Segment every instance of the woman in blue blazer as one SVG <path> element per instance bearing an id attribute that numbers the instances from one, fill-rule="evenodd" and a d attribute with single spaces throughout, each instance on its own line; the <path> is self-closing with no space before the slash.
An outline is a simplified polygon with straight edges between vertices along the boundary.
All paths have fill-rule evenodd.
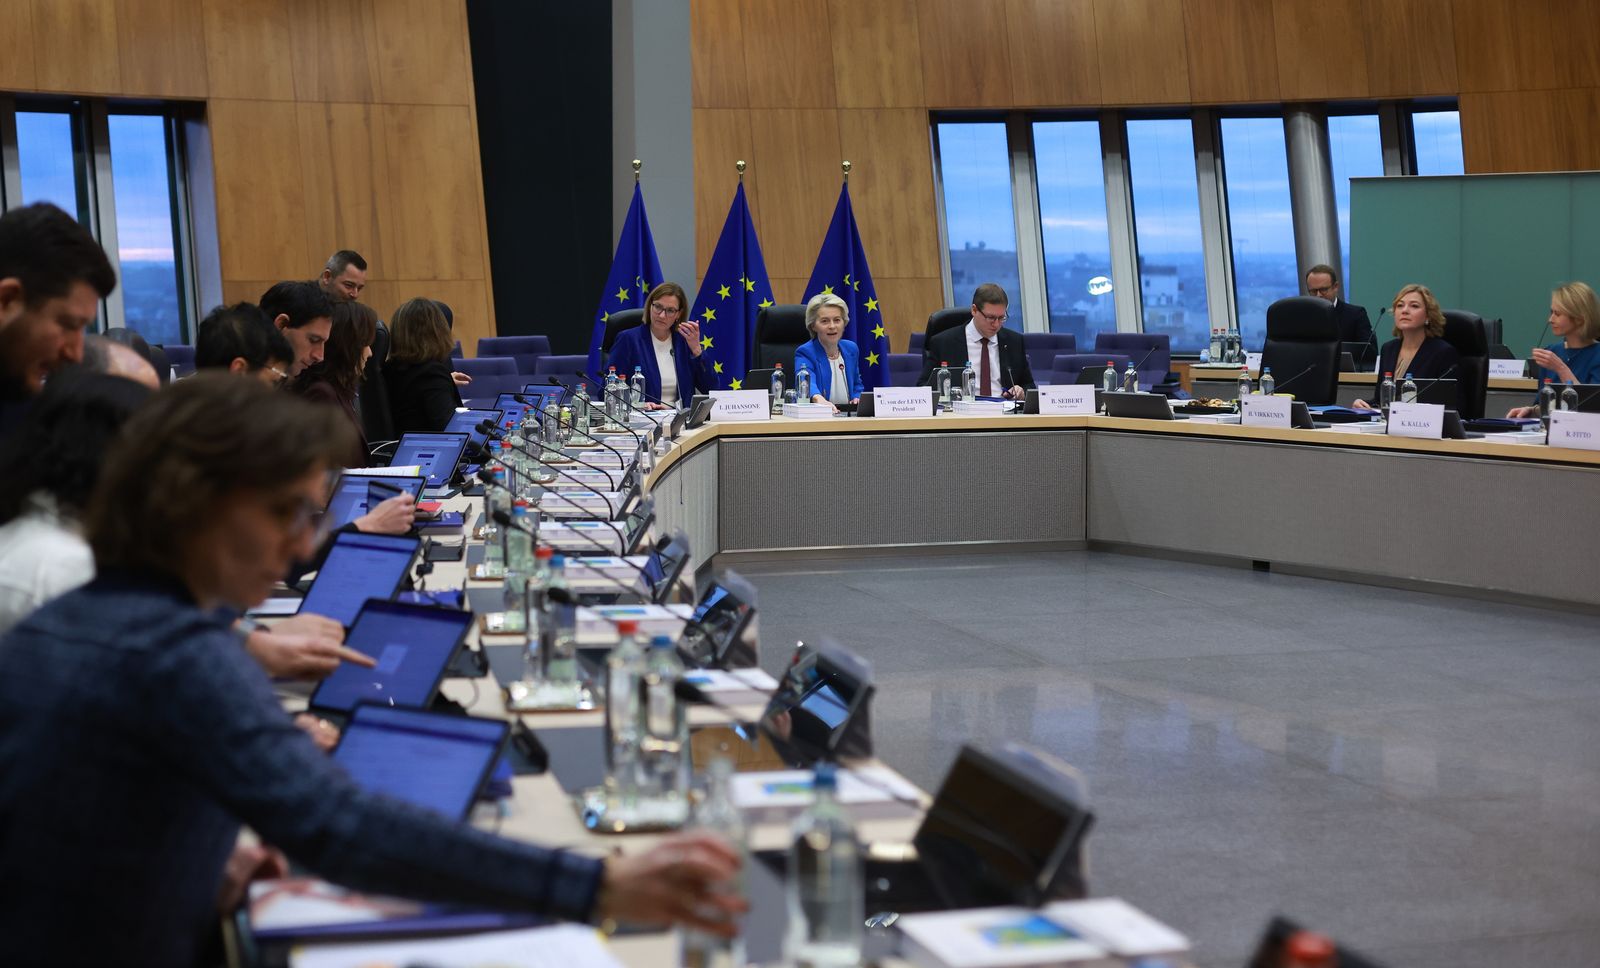
<path id="1" fill-rule="evenodd" d="M 698 323 L 683 318 L 689 303 L 683 289 L 677 283 L 663 282 L 650 291 L 646 304 L 646 323 L 618 334 L 611 349 L 610 364 L 624 380 L 630 379 L 636 366 L 640 368 L 645 381 L 646 402 L 641 405 L 646 409 L 658 409 L 676 405 L 712 388 L 709 369 L 704 358 Z"/>
<path id="2" fill-rule="evenodd" d="M 797 348 L 795 355 L 795 369 L 796 375 L 802 364 L 809 370 L 812 387 L 810 402 L 839 404 L 859 402 L 863 389 L 859 371 L 859 352 L 856 343 L 842 338 L 846 327 L 848 310 L 846 303 L 837 295 L 824 293 L 811 298 L 806 307 L 806 326 L 814 338 Z"/>

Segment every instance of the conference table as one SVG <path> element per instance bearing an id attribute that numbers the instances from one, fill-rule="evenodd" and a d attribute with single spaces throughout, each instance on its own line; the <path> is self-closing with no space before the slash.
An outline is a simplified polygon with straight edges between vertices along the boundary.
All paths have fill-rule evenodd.
<path id="1" fill-rule="evenodd" d="M 1172 369 L 1180 376 L 1180 385 L 1194 397 L 1214 397 L 1232 399 L 1237 395 L 1238 368 L 1188 362 L 1175 362 Z M 1537 380 L 1521 377 L 1490 377 L 1487 382 L 1485 396 L 1485 415 L 1502 416 L 1512 408 L 1527 406 L 1533 402 L 1538 385 Z M 1358 399 L 1371 401 L 1375 399 L 1379 375 L 1373 372 L 1340 372 L 1334 403 L 1347 407 Z M 1259 371 L 1250 370 L 1252 381 L 1259 380 Z"/>

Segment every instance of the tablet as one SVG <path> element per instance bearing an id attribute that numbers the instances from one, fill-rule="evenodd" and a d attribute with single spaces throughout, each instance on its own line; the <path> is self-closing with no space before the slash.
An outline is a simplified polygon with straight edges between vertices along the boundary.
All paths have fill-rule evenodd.
<path id="1" fill-rule="evenodd" d="M 410 494 L 413 499 L 418 499 L 425 481 L 420 477 L 402 477 L 390 475 L 373 475 L 356 472 L 346 472 L 341 474 L 334 488 L 326 510 L 326 520 L 329 528 L 340 528 L 370 511 L 384 499 L 403 493 Z"/>
<path id="2" fill-rule="evenodd" d="M 534 403 L 542 410 L 545 404 L 552 401 L 559 407 L 565 402 L 565 388 L 561 386 L 547 383 L 530 383 L 523 387 L 522 394 L 530 403 Z"/>
<path id="3" fill-rule="evenodd" d="M 444 433 L 466 433 L 473 447 L 481 448 L 484 444 L 486 435 L 477 429 L 480 423 L 486 420 L 490 422 L 491 426 L 497 427 L 501 425 L 503 413 L 497 409 L 457 409 L 444 429 Z"/>
<path id="4" fill-rule="evenodd" d="M 465 433 L 407 433 L 402 437 L 390 462 L 391 466 L 419 465 L 429 488 L 445 487 L 451 482 L 469 436 Z"/>
<path id="5" fill-rule="evenodd" d="M 362 789 L 385 794 L 432 811 L 453 820 L 465 820 L 502 754 L 509 734 L 510 722 L 363 702 L 356 705 L 331 756 Z"/>
<path id="6" fill-rule="evenodd" d="M 310 706 L 319 711 L 341 713 L 350 711 L 360 702 L 374 702 L 391 706 L 426 707 L 433 699 L 453 656 L 464 641 L 473 619 L 471 612 L 433 606 L 374 600 L 366 602 L 352 623 L 344 645 L 372 657 L 377 663 L 373 669 L 342 662 L 329 677 L 321 682 L 310 698 Z"/>
<path id="7" fill-rule="evenodd" d="M 515 425 L 520 426 L 530 403 L 523 402 L 520 398 L 524 398 L 531 402 L 533 397 L 527 394 L 507 392 L 498 395 L 495 401 L 494 406 L 502 411 L 502 417 L 498 424 L 503 427 L 506 421 L 512 421 Z"/>
<path id="8" fill-rule="evenodd" d="M 300 607 L 300 611 L 326 616 L 348 627 L 369 599 L 387 599 L 393 597 L 403 585 L 421 545 L 421 538 L 408 535 L 372 535 L 355 532 L 345 532 L 337 534 Z"/>

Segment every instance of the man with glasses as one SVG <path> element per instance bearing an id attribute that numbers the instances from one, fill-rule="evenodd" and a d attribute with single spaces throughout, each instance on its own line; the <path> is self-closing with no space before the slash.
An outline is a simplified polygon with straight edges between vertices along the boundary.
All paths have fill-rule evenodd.
<path id="1" fill-rule="evenodd" d="M 251 303 L 241 302 L 234 305 L 216 307 L 200 322 L 196 343 L 195 370 L 224 369 L 235 374 L 251 376 L 268 385 L 279 385 L 287 379 L 295 353 L 286 338 L 271 322 L 260 308 Z"/>
<path id="2" fill-rule="evenodd" d="M 977 380 L 978 396 L 1020 399 L 1035 385 L 1019 332 L 1004 327 L 1008 317 L 1008 298 L 1003 288 L 994 283 L 983 283 L 974 291 L 971 308 L 972 318 L 965 327 L 953 327 L 928 339 L 924 352 L 924 368 L 918 385 L 932 385 L 934 371 L 942 364 L 948 364 L 955 375 L 971 360 Z"/>
<path id="3" fill-rule="evenodd" d="M 1310 268 L 1306 274 L 1306 288 L 1309 295 L 1326 300 L 1333 304 L 1335 317 L 1339 324 L 1341 342 L 1372 342 L 1373 328 L 1365 308 L 1345 302 L 1340 299 L 1340 286 L 1337 271 L 1329 265 L 1319 264 Z"/>

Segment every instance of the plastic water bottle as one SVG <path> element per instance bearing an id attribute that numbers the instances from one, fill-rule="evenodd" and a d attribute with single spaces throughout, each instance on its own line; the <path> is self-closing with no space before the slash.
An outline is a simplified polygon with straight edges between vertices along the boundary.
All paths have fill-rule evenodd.
<path id="1" fill-rule="evenodd" d="M 863 875 L 860 845 L 852 826 L 838 804 L 835 767 L 827 762 L 817 765 L 814 781 L 815 803 L 795 821 L 789 854 L 787 891 L 789 934 L 785 957 L 796 964 L 825 968 L 860 964 L 863 933 Z"/>
<path id="2" fill-rule="evenodd" d="M 774 371 L 771 380 L 769 392 L 769 403 L 771 411 L 775 416 L 781 414 L 781 408 L 784 401 L 785 384 L 782 364 L 777 362 L 774 367 Z"/>
<path id="3" fill-rule="evenodd" d="M 690 777 L 688 728 L 685 704 L 676 695 L 676 687 L 684 674 L 684 667 L 676 652 L 673 639 L 663 634 L 652 638 L 641 681 L 640 778 L 641 794 L 656 803 L 686 811 Z"/>
<path id="4" fill-rule="evenodd" d="M 961 380 L 961 389 L 962 399 L 970 401 L 976 399 L 978 392 L 977 377 L 972 363 L 969 359 L 963 368 Z"/>
<path id="5" fill-rule="evenodd" d="M 1379 388 L 1379 408 L 1386 417 L 1395 397 L 1396 387 L 1392 372 L 1386 370 Z"/>
<path id="6" fill-rule="evenodd" d="M 803 403 L 811 402 L 813 391 L 812 377 L 808 368 L 804 363 L 800 363 L 797 368 L 796 379 L 796 397 L 798 402 Z"/>
<path id="7" fill-rule="evenodd" d="M 1539 412 L 1541 418 L 1547 421 L 1551 413 L 1556 408 L 1557 396 L 1551 378 L 1545 377 L 1539 395 Z"/>
<path id="8" fill-rule="evenodd" d="M 1115 392 L 1118 388 L 1118 385 L 1114 362 L 1108 360 L 1105 368 L 1102 374 L 1102 392 L 1107 393 Z"/>
<path id="9" fill-rule="evenodd" d="M 1259 382 L 1260 393 L 1264 395 L 1273 395 L 1275 391 L 1275 379 L 1271 374 L 1270 367 L 1263 367 Z"/>
<path id="10" fill-rule="evenodd" d="M 575 695 L 579 682 L 576 635 L 576 606 L 569 602 L 556 602 L 551 593 L 559 589 L 564 591 L 567 587 L 564 556 L 552 553 L 540 610 L 541 618 L 539 637 L 540 661 L 544 679 L 552 687 L 568 689 Z"/>
<path id="11" fill-rule="evenodd" d="M 585 431 L 589 430 L 592 424 L 592 406 L 586 380 L 579 380 L 576 389 L 572 402 L 574 425 L 577 429 Z"/>
<path id="12" fill-rule="evenodd" d="M 534 538 L 530 531 L 536 530 L 538 518 L 532 511 L 531 504 L 525 499 L 519 498 L 514 502 L 511 523 L 506 529 L 503 589 L 504 605 L 502 629 L 507 632 L 526 632 L 527 583 L 534 570 Z"/>
<path id="13" fill-rule="evenodd" d="M 626 399 L 635 406 L 642 408 L 645 401 L 645 380 L 641 366 L 636 365 L 628 383 L 629 395 Z"/>
<path id="14" fill-rule="evenodd" d="M 550 480 L 553 476 L 547 472 L 544 461 L 546 446 L 554 447 L 554 437 L 548 431 L 545 420 L 537 409 L 530 408 L 525 412 L 519 435 L 524 451 L 517 454 L 519 471 L 521 478 L 516 489 L 519 496 L 536 502 L 537 496 L 537 483 Z"/>
<path id="15" fill-rule="evenodd" d="M 707 772 L 707 794 L 694 811 L 693 828 L 716 834 L 726 839 L 742 858 L 747 852 L 748 836 L 742 815 L 732 801 L 731 782 L 734 763 L 729 759 L 720 755 L 710 762 Z M 682 945 L 679 963 L 686 968 L 743 968 L 746 962 L 744 941 L 742 937 L 727 939 L 686 928 L 682 932 Z M 742 894 L 742 884 L 721 885 L 731 894 Z"/>
<path id="16" fill-rule="evenodd" d="M 606 379 L 605 392 L 605 422 L 613 426 L 621 424 L 623 411 L 622 400 L 622 394 L 625 390 L 624 385 L 616 373 L 616 369 L 613 365 L 609 370 Z"/>
<path id="17" fill-rule="evenodd" d="M 1222 362 L 1224 351 L 1223 331 L 1220 329 L 1212 329 L 1208 350 L 1208 360 L 1211 362 Z"/>
<path id="18" fill-rule="evenodd" d="M 548 594 L 554 550 L 548 546 L 540 546 L 535 550 L 533 570 L 523 583 L 524 628 L 528 634 L 524 657 L 523 682 L 535 686 L 546 681 L 545 662 L 547 657 L 542 641 L 547 622 L 545 611 L 549 604 Z"/>
<path id="19" fill-rule="evenodd" d="M 1568 381 L 1560 393 L 1559 409 L 1566 411 L 1573 411 L 1578 409 L 1579 395 L 1572 381 Z"/>
<path id="20" fill-rule="evenodd" d="M 606 663 L 606 705 L 605 728 L 607 765 L 608 771 L 606 785 L 625 802 L 634 800 L 638 792 L 640 744 L 640 702 L 645 656 L 637 640 L 637 621 L 623 620 L 617 624 L 620 640 L 610 653 Z"/>
<path id="21" fill-rule="evenodd" d="M 541 418 L 543 441 L 548 447 L 559 447 L 561 443 L 562 429 L 562 411 L 553 393 L 546 399 Z M 543 450 L 537 451 L 542 454 Z"/>
<path id="22" fill-rule="evenodd" d="M 1128 363 L 1122 379 L 1122 391 L 1131 393 L 1138 391 L 1138 374 L 1134 364 L 1131 360 Z"/>
<path id="23" fill-rule="evenodd" d="M 502 462 L 496 457 L 490 461 L 489 467 L 492 483 L 485 487 L 485 523 L 481 533 L 484 543 L 484 557 L 481 568 L 481 576 L 487 578 L 500 578 L 504 573 L 504 545 L 500 527 L 497 522 L 497 512 L 510 510 L 510 497 L 505 489 L 507 472 Z"/>
<path id="24" fill-rule="evenodd" d="M 937 403 L 939 411 L 949 411 L 952 406 L 952 377 L 947 361 L 942 361 L 935 373 L 934 380 L 935 395 L 937 399 Z"/>
<path id="25" fill-rule="evenodd" d="M 1405 378 L 1400 387 L 1400 402 L 1409 404 L 1417 402 L 1418 388 L 1413 379 L 1413 374 L 1407 371 Z"/>
<path id="26" fill-rule="evenodd" d="M 1238 396 L 1241 400 L 1252 393 L 1252 381 L 1247 369 L 1241 370 L 1238 381 Z"/>

